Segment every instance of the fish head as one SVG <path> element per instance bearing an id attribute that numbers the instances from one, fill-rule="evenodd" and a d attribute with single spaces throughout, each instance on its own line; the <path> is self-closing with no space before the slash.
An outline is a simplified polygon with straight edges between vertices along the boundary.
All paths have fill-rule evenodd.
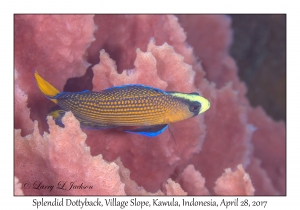
<path id="1" fill-rule="evenodd" d="M 197 93 L 188 93 L 190 94 L 183 93 L 179 93 L 175 92 L 170 94 L 177 99 L 181 104 L 180 108 L 182 113 L 185 117 L 184 116 L 185 119 L 196 116 L 197 115 L 206 111 L 210 108 L 210 102 L 205 98 L 201 96 Z"/>
<path id="2" fill-rule="evenodd" d="M 205 98 L 199 95 L 198 93 L 194 92 L 195 93 L 186 94 L 186 99 L 188 102 L 190 111 L 196 114 L 197 115 L 206 111 L 210 108 L 210 102 Z"/>

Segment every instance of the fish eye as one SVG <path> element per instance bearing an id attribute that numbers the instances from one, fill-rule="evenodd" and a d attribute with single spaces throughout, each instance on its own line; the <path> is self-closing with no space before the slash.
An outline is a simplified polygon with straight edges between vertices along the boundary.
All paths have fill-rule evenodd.
<path id="1" fill-rule="evenodd" d="M 191 112 L 195 112 L 198 113 L 201 107 L 201 104 L 198 102 L 193 102 L 189 105 L 189 109 Z"/>

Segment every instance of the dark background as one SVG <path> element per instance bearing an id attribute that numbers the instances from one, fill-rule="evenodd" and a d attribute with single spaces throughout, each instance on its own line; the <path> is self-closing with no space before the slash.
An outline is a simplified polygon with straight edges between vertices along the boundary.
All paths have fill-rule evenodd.
<path id="1" fill-rule="evenodd" d="M 249 98 L 251 105 L 255 107 L 261 105 L 270 117 L 271 116 L 275 121 L 282 120 L 286 121 L 286 15 L 280 14 L 274 15 L 229 15 L 232 19 L 233 37 L 233 41 L 230 52 L 236 61 L 239 69 L 239 76 L 241 80 L 245 82 L 248 88 L 247 98 Z"/>

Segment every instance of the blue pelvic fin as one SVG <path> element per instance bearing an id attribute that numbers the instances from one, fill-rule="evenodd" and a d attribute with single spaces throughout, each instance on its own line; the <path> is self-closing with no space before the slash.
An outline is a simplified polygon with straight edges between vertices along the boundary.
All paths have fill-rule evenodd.
<path id="1" fill-rule="evenodd" d="M 140 128 L 133 130 L 125 130 L 126 132 L 133 133 L 146 136 L 149 137 L 153 137 L 157 136 L 163 132 L 165 131 L 168 126 L 168 124 L 163 124 L 161 125 L 149 126 Z"/>

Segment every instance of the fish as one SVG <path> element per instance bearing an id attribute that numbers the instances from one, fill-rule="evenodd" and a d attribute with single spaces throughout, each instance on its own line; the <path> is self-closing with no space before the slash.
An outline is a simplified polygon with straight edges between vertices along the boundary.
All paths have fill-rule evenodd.
<path id="1" fill-rule="evenodd" d="M 138 84 L 130 84 L 119 86 L 115 86 L 98 92 L 86 90 L 79 92 L 61 92 L 54 87 L 44 79 L 35 70 L 34 75 L 38 87 L 43 94 L 50 100 L 59 106 L 60 108 L 49 113 L 53 118 L 57 124 L 63 127 L 62 118 L 67 111 L 71 111 L 79 122 L 82 128 L 91 129 L 103 129 L 121 127 L 139 127 L 132 129 L 125 129 L 126 132 L 152 137 L 157 136 L 166 130 L 169 124 L 173 123 L 194 117 L 206 111 L 210 108 L 210 102 L 205 98 L 195 92 L 191 93 L 184 93 L 173 91 L 165 91 L 154 87 Z"/>

